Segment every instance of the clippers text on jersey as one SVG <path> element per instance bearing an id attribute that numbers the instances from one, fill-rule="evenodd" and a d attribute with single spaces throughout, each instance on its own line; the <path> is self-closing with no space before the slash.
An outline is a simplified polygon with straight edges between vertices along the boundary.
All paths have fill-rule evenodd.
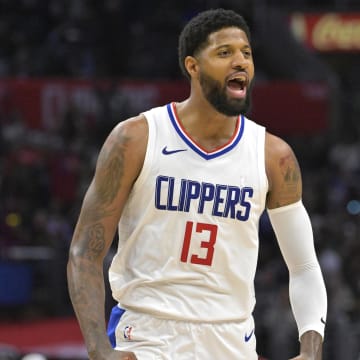
<path id="1" fill-rule="evenodd" d="M 173 177 L 160 175 L 156 178 L 155 199 L 155 207 L 160 210 L 184 212 L 189 212 L 191 205 L 197 207 L 197 212 L 200 214 L 204 213 L 205 209 L 210 209 L 211 215 L 221 217 L 229 218 L 244 221 L 248 220 L 251 209 L 251 203 L 249 200 L 254 196 L 254 191 L 252 187 L 240 187 L 231 185 L 215 184 L 187 179 L 177 179 Z"/>

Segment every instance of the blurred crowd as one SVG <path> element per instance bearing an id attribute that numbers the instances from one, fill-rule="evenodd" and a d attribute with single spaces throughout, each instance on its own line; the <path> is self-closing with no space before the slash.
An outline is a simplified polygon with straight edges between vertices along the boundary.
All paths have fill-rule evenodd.
<path id="1" fill-rule="evenodd" d="M 155 9 L 151 1 L 87 0 L 0 0 L 0 77 L 56 77 L 91 78 L 98 77 L 154 79 L 160 78 L 175 79 L 180 78 L 176 47 L 177 35 L 186 20 L 200 9 L 219 6 L 237 8 L 244 13 L 254 31 L 255 56 L 265 51 L 260 42 L 262 32 L 257 30 L 254 4 L 265 2 L 237 1 L 158 1 Z M 0 304 L 0 318 L 50 316 L 73 314 L 66 288 L 66 265 L 68 248 L 83 196 L 93 172 L 98 151 L 107 133 L 116 122 L 129 116 L 131 111 L 123 103 L 121 109 L 108 106 L 107 121 L 91 131 L 82 127 L 84 114 L 73 104 L 64 112 L 55 131 L 48 133 L 28 128 L 25 119 L 14 109 L 6 113 L 0 108 L 0 260 L 23 260 L 31 264 L 34 281 L 29 305 L 14 308 L 13 312 Z M 360 355 L 360 88 L 359 72 L 355 74 L 355 66 L 344 66 L 348 60 L 332 58 L 316 75 L 336 79 L 338 111 L 332 120 L 333 124 L 328 132 L 311 136 L 290 136 L 285 138 L 293 147 L 299 159 L 303 174 L 304 190 L 304 202 L 309 211 L 314 229 L 315 243 L 328 290 L 329 308 L 324 360 L 358 360 Z M 261 221 L 259 265 L 256 281 L 257 296 L 256 317 L 259 352 L 270 359 L 283 360 L 295 355 L 294 351 L 297 347 L 297 329 L 289 306 L 287 270 L 281 258 L 268 218 L 265 213 Z M 259 62 L 258 76 L 271 80 L 279 76 L 297 78 L 296 74 L 285 74 L 277 69 L 270 71 L 262 58 Z M 326 9 L 327 1 L 310 2 Z M 293 5 L 310 6 L 307 1 L 295 1 Z M 313 63 L 317 66 L 328 59 L 317 58 Z M 33 247 L 34 252 L 21 252 L 22 247 Z M 315 72 L 313 68 L 301 73 L 306 77 Z M 98 101 L 107 104 L 109 97 L 99 97 Z"/>

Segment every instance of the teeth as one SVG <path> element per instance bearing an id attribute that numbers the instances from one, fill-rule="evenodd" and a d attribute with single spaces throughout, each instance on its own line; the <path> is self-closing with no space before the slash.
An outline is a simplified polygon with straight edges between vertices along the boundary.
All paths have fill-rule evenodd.
<path id="1" fill-rule="evenodd" d="M 234 77 L 230 77 L 229 80 L 246 81 L 245 80 L 245 78 L 244 77 L 236 76 Z"/>
<path id="2" fill-rule="evenodd" d="M 246 81 L 244 79 L 238 78 L 233 78 L 228 81 L 234 81 L 239 84 L 240 88 L 243 89 L 246 85 Z"/>
<path id="3" fill-rule="evenodd" d="M 247 80 L 246 76 L 237 75 L 237 76 L 230 77 L 229 80 L 230 81 L 236 81 L 240 83 L 242 85 L 240 86 L 245 86 L 247 82 Z"/>

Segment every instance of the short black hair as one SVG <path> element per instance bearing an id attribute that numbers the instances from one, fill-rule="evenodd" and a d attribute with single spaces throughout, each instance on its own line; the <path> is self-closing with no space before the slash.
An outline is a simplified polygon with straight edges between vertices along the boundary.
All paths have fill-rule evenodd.
<path id="1" fill-rule="evenodd" d="M 250 30 L 244 18 L 233 10 L 227 10 L 220 8 L 216 9 L 212 9 L 201 12 L 191 19 L 185 26 L 180 34 L 179 38 L 178 51 L 179 63 L 182 73 L 189 79 L 190 77 L 185 67 L 184 61 L 187 56 L 193 56 L 207 44 L 208 36 L 212 33 L 228 27 L 235 27 L 239 28 L 245 32 L 250 42 Z"/>

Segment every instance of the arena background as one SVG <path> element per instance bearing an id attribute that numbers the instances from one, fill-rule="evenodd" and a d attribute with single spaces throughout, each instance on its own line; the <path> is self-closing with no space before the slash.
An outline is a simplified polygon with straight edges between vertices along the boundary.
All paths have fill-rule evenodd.
<path id="1" fill-rule="evenodd" d="M 81 201 L 92 174 L 97 154 L 106 135 L 116 123 L 147 108 L 186 97 L 189 86 L 180 74 L 177 57 L 177 36 L 185 22 L 200 10 L 216 7 L 231 8 L 243 14 L 251 26 L 256 72 L 252 109 L 249 116 L 289 142 L 295 150 L 302 168 L 304 185 L 304 202 L 310 213 L 314 230 L 316 246 L 328 290 L 329 308 L 323 360 L 360 360 L 360 84 L 360 4 L 358 0 L 268 0 L 227 0 L 139 1 L 122 0 L 0 0 L 0 360 L 18 360 L 30 353 L 39 353 L 49 360 L 86 359 L 86 353 L 68 296 L 65 269 L 69 244 Z M 286 268 L 281 257 L 268 219 L 265 215 L 261 220 L 259 265 L 256 279 L 257 305 L 255 311 L 258 351 L 265 359 L 282 360 L 296 355 L 298 344 L 295 324 L 289 305 Z M 106 310 L 113 304 L 108 296 Z"/>

